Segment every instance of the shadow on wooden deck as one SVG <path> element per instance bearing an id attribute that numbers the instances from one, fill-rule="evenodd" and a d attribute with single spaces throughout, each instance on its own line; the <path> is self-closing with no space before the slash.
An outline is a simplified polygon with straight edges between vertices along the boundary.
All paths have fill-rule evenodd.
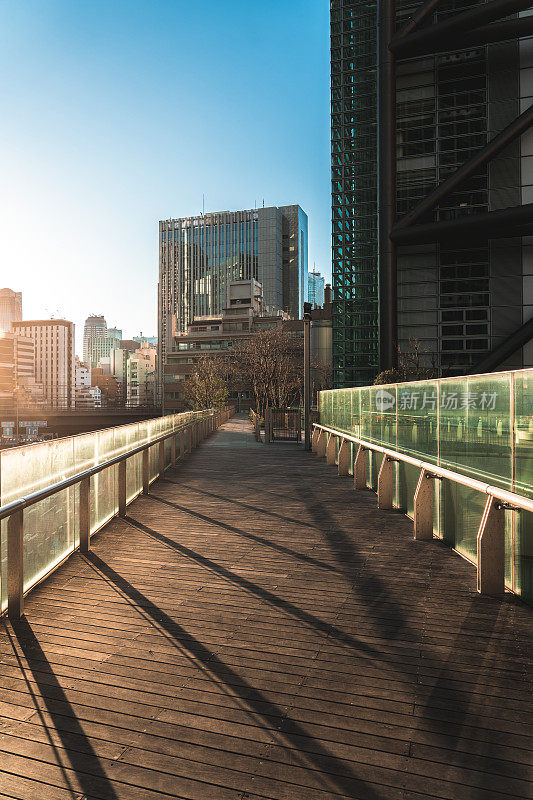
<path id="1" fill-rule="evenodd" d="M 236 417 L 130 506 L 126 518 L 113 520 L 94 540 L 89 556 L 75 555 L 28 598 L 26 618 L 14 629 L 5 622 L 0 635 L 0 799 L 159 800 L 170 797 L 203 800 L 331 800 L 344 797 L 365 800 L 419 800 L 425 798 L 488 800 L 531 797 L 530 662 L 531 610 L 510 596 L 501 602 L 476 595 L 474 568 L 436 542 L 413 542 L 411 522 L 396 512 L 378 512 L 373 493 L 353 493 L 350 482 L 296 445 L 256 444 L 247 420 Z"/>

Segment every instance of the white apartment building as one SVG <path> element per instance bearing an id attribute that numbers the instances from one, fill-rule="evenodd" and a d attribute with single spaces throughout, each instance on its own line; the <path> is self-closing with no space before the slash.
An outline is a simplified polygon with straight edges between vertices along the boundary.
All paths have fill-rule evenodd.
<path id="1" fill-rule="evenodd" d="M 75 367 L 74 344 L 74 323 L 60 319 L 34 320 L 13 322 L 12 329 L 17 334 L 32 339 L 35 347 L 35 381 L 42 386 L 45 403 L 55 408 L 72 408 L 75 404 Z"/>
<path id="2" fill-rule="evenodd" d="M 75 358 L 75 394 L 76 408 L 88 408 L 101 407 L 101 390 L 97 387 L 93 387 L 91 383 L 91 366 L 80 360 L 77 355 Z"/>
<path id="3" fill-rule="evenodd" d="M 155 376 L 157 348 L 144 342 L 134 353 L 130 355 L 126 365 L 127 393 L 126 397 L 128 406 L 136 406 L 153 405 L 155 401 Z"/>

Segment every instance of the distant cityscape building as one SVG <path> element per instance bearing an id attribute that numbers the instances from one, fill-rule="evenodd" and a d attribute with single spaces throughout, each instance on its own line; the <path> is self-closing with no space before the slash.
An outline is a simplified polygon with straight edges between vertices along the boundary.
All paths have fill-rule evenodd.
<path id="1" fill-rule="evenodd" d="M 115 328 L 107 328 L 107 324 L 105 318 L 101 315 L 91 315 L 86 319 L 84 327 L 83 346 L 83 361 L 92 367 L 96 367 L 99 361 L 105 357 L 109 357 L 110 351 L 119 346 L 122 338 L 122 330 Z"/>
<path id="2" fill-rule="evenodd" d="M 167 353 L 172 351 L 174 336 L 185 334 L 194 320 L 220 315 L 225 307 L 229 282 L 243 280 L 257 280 L 262 284 L 264 305 L 273 314 L 284 311 L 297 320 L 302 314 L 307 288 L 308 221 L 306 213 L 297 205 L 228 212 L 214 212 L 199 216 L 161 221 L 159 227 L 158 357 L 160 366 L 166 362 Z"/>
<path id="3" fill-rule="evenodd" d="M 101 407 L 101 389 L 97 386 L 92 387 L 91 378 L 91 369 L 90 365 L 81 361 L 76 355 L 75 362 L 75 381 L 76 403 L 76 408 L 94 408 Z"/>
<path id="4" fill-rule="evenodd" d="M 137 336 L 133 337 L 133 341 L 140 344 L 144 344 L 144 343 L 152 345 L 157 346 L 158 338 L 157 336 L 153 336 L 147 337 L 148 336 L 143 336 L 142 332 Z"/>
<path id="5" fill-rule="evenodd" d="M 307 301 L 311 303 L 313 307 L 318 306 L 322 306 L 324 303 L 325 279 L 318 271 L 314 270 L 308 273 L 308 286 Z"/>
<path id="6" fill-rule="evenodd" d="M 105 371 L 103 367 L 94 367 L 91 371 L 91 379 L 92 387 L 99 387 L 101 394 L 101 407 L 124 407 L 124 399 L 122 385 L 114 375 L 109 374 L 109 370 Z"/>
<path id="7" fill-rule="evenodd" d="M 129 353 L 133 353 L 138 347 L 140 343 L 133 339 L 121 339 L 119 343 L 119 348 L 124 350 Z"/>
<path id="8" fill-rule="evenodd" d="M 75 404 L 75 366 L 74 343 L 74 323 L 61 319 L 50 319 L 48 320 L 31 320 L 14 322 L 12 326 L 13 332 L 33 340 L 35 351 L 35 379 L 37 383 L 42 385 L 44 399 L 46 403 L 55 408 L 72 408 Z"/>
<path id="9" fill-rule="evenodd" d="M 114 340 L 118 342 L 122 339 L 122 334 L 123 334 L 122 330 L 114 327 L 110 327 L 109 329 L 108 327 L 107 334 L 108 338 Z"/>
<path id="10" fill-rule="evenodd" d="M 148 405 L 153 405 L 155 401 L 155 378 L 157 349 L 145 341 L 134 353 L 129 355 L 126 365 L 127 403 L 128 407 Z"/>
<path id="11" fill-rule="evenodd" d="M 261 284 L 256 279 L 229 282 L 226 305 L 221 314 L 210 317 L 196 319 L 188 328 L 187 334 L 176 337 L 172 351 L 168 353 L 163 369 L 164 375 L 164 408 L 166 413 L 184 410 L 186 406 L 183 391 L 183 382 L 195 370 L 195 360 L 205 356 L 220 357 L 240 342 L 267 329 L 281 327 L 296 337 L 303 337 L 303 320 L 290 318 L 288 314 L 280 311 L 276 314 L 270 314 L 264 309 Z M 329 306 L 312 311 L 311 334 L 311 355 L 313 363 L 321 362 L 326 368 L 331 365 L 331 289 L 327 286 Z M 253 391 L 230 391 L 230 401 L 242 407 L 249 407 Z"/>
<path id="12" fill-rule="evenodd" d="M 31 338 L 12 332 L 6 332 L 0 331 L 0 400 L 3 404 L 11 403 L 17 391 L 24 390 L 31 390 L 35 388 L 35 345 Z"/>
<path id="13" fill-rule="evenodd" d="M 22 293 L 14 291 L 8 288 L 4 288 L 0 290 L 0 332 L 10 332 L 12 323 L 22 320 Z"/>

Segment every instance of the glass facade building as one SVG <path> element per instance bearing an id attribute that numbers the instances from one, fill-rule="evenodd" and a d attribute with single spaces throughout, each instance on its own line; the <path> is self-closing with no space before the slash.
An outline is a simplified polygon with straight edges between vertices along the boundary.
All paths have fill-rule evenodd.
<path id="1" fill-rule="evenodd" d="M 333 327 L 333 366 L 335 383 L 340 386 L 371 382 L 379 367 L 379 323 L 377 249 L 377 89 L 376 55 L 377 51 L 377 13 L 375 0 L 364 2 L 333 0 L 331 6 L 332 220 Z"/>
<path id="2" fill-rule="evenodd" d="M 375 0 L 331 0 L 332 211 L 334 379 L 338 387 L 370 384 L 380 370 L 380 281 L 378 235 L 379 195 L 378 110 L 378 9 Z M 396 219 L 400 219 L 526 108 L 533 94 L 533 47 L 530 38 L 396 60 Z M 418 340 L 428 366 L 434 365 L 442 376 L 468 372 L 533 315 L 533 249 L 527 240 L 519 239 L 465 241 L 453 235 L 446 241 L 397 247 L 396 340 L 401 351 L 409 350 L 411 340 Z M 524 136 L 466 179 L 434 209 L 418 221 L 424 224 L 503 209 L 531 201 L 533 138 Z M 439 23 L 477 4 L 467 0 L 440 3 L 426 24 Z M 532 345 L 527 345 L 501 365 L 516 369 L 533 364 Z M 407 0 L 397 0 L 396 26 L 399 30 L 420 4 Z"/>
<path id="3" fill-rule="evenodd" d="M 229 282 L 254 279 L 262 283 L 264 308 L 269 312 L 285 311 L 295 318 L 301 318 L 307 291 L 308 223 L 306 213 L 297 205 L 230 212 L 215 212 L 195 217 L 165 220 L 159 223 L 159 293 L 158 330 L 159 364 L 165 363 L 167 353 L 176 349 L 175 338 L 185 333 L 193 320 L 219 316 L 226 306 Z"/>
<path id="4" fill-rule="evenodd" d="M 323 306 L 325 294 L 325 279 L 318 271 L 314 270 L 308 273 L 308 285 L 307 298 L 308 302 L 312 304 L 312 306 Z"/>

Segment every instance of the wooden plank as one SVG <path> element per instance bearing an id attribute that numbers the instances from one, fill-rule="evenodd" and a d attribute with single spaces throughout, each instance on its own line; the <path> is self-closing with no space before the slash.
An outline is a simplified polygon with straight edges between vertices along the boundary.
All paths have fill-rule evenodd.
<path id="1" fill-rule="evenodd" d="M 128 519 L 115 519 L 91 541 L 92 553 L 75 555 L 27 598 L 25 621 L 0 628 L 0 798 L 108 798 L 112 800 L 161 800 L 169 796 L 191 800 L 339 800 L 417 800 L 421 798 L 496 800 L 530 796 L 533 758 L 528 640 L 532 613 L 525 605 L 477 596 L 474 568 L 440 545 L 420 549 L 412 539 L 412 524 L 398 513 L 378 514 L 373 494 L 353 491 L 352 485 L 295 445 L 261 447 L 246 420 L 234 418 L 188 457 L 181 459 L 128 508 Z"/>

